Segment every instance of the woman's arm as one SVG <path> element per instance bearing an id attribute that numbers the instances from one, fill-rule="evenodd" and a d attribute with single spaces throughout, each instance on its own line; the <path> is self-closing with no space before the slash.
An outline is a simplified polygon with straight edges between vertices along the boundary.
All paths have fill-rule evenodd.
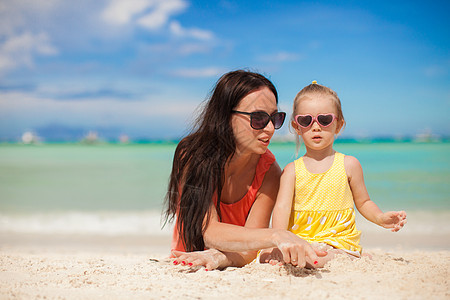
<path id="1" fill-rule="evenodd" d="M 392 231 L 399 231 L 406 223 L 406 213 L 403 211 L 391 211 L 384 213 L 378 207 L 370 198 L 364 182 L 363 171 L 360 163 L 355 157 L 349 156 L 345 156 L 344 163 L 353 197 L 356 206 L 359 212 L 368 220 L 376 224 L 385 228 L 391 228 Z"/>
<path id="2" fill-rule="evenodd" d="M 274 162 L 265 175 L 261 186 L 247 218 L 244 228 L 254 229 L 261 228 L 269 228 L 270 219 L 279 187 L 280 177 L 281 170 L 276 162 Z M 233 252 L 223 252 L 227 259 L 226 266 L 242 266 L 252 261 L 256 257 L 258 249 L 253 250 L 249 248 L 247 251 Z M 210 239 L 210 230 L 209 226 L 205 233 L 205 242 L 207 247 L 219 249 L 215 247 L 217 242 L 214 238 Z M 219 218 L 214 208 L 211 212 L 212 220 L 209 221 L 211 226 L 211 221 L 217 223 Z"/>
<path id="3" fill-rule="evenodd" d="M 215 207 L 211 205 L 209 224 L 204 235 L 205 243 L 209 250 L 185 253 L 176 251 L 172 253 L 177 258 L 176 263 L 192 264 L 193 266 L 200 265 L 205 266 L 206 269 L 221 269 L 230 266 L 242 266 L 254 260 L 259 249 L 249 249 L 244 245 L 240 252 L 227 252 L 225 247 L 220 247 L 222 236 L 215 237 L 214 224 L 217 224 L 217 230 L 222 230 L 226 232 L 235 229 L 236 225 L 220 226 L 225 224 L 220 222 Z M 245 224 L 245 228 L 253 229 L 260 228 L 268 228 L 276 196 L 278 191 L 281 171 L 277 163 L 275 161 L 267 172 L 250 211 Z M 242 251 L 243 248 L 248 251 Z M 223 251 L 215 250 L 219 249 Z"/>

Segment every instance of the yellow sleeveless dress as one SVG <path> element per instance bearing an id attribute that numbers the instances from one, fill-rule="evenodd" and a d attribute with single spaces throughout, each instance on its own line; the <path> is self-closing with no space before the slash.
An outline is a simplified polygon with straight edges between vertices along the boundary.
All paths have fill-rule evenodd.
<path id="1" fill-rule="evenodd" d="M 335 248 L 343 250 L 355 256 L 360 256 L 362 248 L 359 244 L 361 232 L 356 229 L 355 222 L 355 216 L 353 196 L 349 184 L 344 165 L 344 159 L 345 155 L 340 153 L 335 153 L 334 161 L 330 169 L 324 173 L 318 174 L 313 174 L 308 171 L 305 166 L 302 158 L 297 159 L 294 163 L 295 165 L 295 188 L 294 201 L 288 229 L 295 234 L 311 243 L 325 243 Z"/>

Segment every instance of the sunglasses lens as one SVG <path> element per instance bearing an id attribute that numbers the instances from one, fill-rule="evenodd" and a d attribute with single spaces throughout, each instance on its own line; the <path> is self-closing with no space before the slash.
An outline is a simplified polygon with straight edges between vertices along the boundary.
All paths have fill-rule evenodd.
<path id="1" fill-rule="evenodd" d="M 302 127 L 308 127 L 312 122 L 312 116 L 307 115 L 305 116 L 298 116 L 297 119 L 297 123 Z"/>
<path id="2" fill-rule="evenodd" d="M 286 113 L 282 112 L 278 112 L 272 115 L 272 119 L 274 126 L 275 129 L 277 129 L 281 128 L 283 124 L 285 119 Z"/>
<path id="3" fill-rule="evenodd" d="M 333 121 L 333 115 L 329 114 L 325 115 L 318 115 L 317 119 L 320 125 L 325 126 L 329 126 Z"/>
<path id="4" fill-rule="evenodd" d="M 267 113 L 263 112 L 253 112 L 251 115 L 251 126 L 252 128 L 257 130 L 262 129 L 266 127 L 270 119 L 270 117 Z"/>

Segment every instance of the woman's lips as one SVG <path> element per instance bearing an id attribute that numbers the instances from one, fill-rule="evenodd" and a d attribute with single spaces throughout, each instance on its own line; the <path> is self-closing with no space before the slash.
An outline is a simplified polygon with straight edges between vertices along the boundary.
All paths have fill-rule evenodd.
<path id="1" fill-rule="evenodd" d="M 258 139 L 261 143 L 265 145 L 269 145 L 270 143 L 270 138 L 266 138 L 264 139 Z"/>

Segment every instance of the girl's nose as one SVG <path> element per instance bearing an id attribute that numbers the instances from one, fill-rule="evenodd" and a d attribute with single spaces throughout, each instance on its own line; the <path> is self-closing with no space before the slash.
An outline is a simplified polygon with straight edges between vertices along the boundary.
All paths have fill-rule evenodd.
<path id="1" fill-rule="evenodd" d="M 321 131 L 321 127 L 318 123 L 317 121 L 313 121 L 313 125 L 312 123 L 311 128 L 313 131 Z"/>

